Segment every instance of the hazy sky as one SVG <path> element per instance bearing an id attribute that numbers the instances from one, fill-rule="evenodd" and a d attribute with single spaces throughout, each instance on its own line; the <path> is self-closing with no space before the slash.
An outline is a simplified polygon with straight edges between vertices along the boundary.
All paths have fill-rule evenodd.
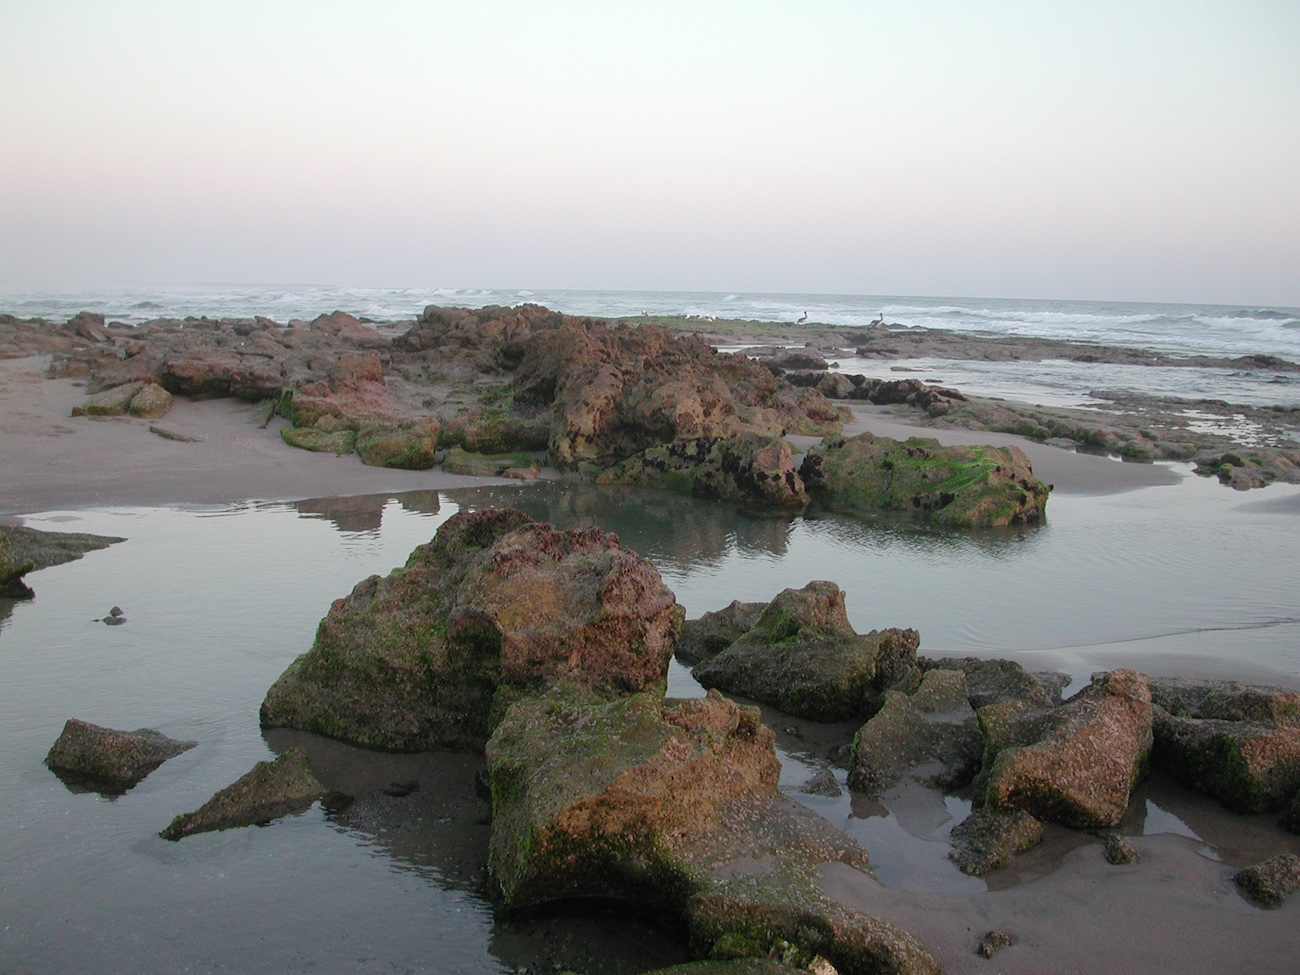
<path id="1" fill-rule="evenodd" d="M 0 284 L 12 288 L 171 282 L 313 283 L 358 286 L 683 289 L 1243 302 L 1300 305 L 1300 4 L 1293 0 L 1108 0 L 783 2 L 439 2 L 0 0 Z"/>

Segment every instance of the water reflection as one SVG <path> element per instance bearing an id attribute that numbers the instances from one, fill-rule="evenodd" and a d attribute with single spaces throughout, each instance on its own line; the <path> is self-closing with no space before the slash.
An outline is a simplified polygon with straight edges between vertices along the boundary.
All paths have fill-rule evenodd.
<path id="1" fill-rule="evenodd" d="M 307 499 L 292 503 L 292 507 L 304 518 L 329 520 L 340 532 L 351 533 L 376 532 L 381 528 L 385 507 L 395 500 L 404 511 L 421 514 L 437 514 L 440 510 L 440 499 L 438 491 L 417 491 L 411 492 L 361 495 L 342 497 Z"/>

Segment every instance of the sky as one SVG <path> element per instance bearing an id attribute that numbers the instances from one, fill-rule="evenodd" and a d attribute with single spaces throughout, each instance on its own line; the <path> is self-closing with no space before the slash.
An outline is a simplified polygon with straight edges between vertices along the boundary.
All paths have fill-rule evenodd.
<path id="1" fill-rule="evenodd" d="M 329 284 L 347 287 L 563 288 L 941 295 L 1300 305 L 1300 4 L 1290 0 L 1087 0 L 897 0 L 506 2 L 225 0 L 0 0 L 0 288 L 25 289 L 176 283 Z"/>

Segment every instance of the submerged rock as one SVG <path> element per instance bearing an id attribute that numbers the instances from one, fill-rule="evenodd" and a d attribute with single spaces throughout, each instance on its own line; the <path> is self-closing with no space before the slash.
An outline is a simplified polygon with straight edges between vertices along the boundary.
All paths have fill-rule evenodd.
<path id="1" fill-rule="evenodd" d="M 986 806 L 977 808 L 961 823 L 953 828 L 950 839 L 953 848 L 949 856 L 965 874 L 980 876 L 1006 865 L 1015 855 L 1031 848 L 1041 841 L 1044 831 L 1044 823 L 1023 810 L 1001 811 Z"/>
<path id="2" fill-rule="evenodd" d="M 1028 458 L 1016 447 L 970 446 L 943 447 L 935 439 L 915 438 L 900 442 L 866 433 L 850 438 L 827 439 L 809 450 L 799 470 L 810 496 L 830 508 L 853 511 L 902 511 L 953 527 L 983 527 L 1038 523 L 1044 518 L 1049 489 L 1034 477 Z"/>
<path id="3" fill-rule="evenodd" d="M 843 592 L 833 582 L 813 581 L 800 590 L 786 589 L 765 608 L 753 627 L 723 651 L 696 667 L 692 674 L 706 687 L 716 687 L 769 703 L 790 714 L 822 721 L 835 721 L 868 715 L 878 708 L 882 693 L 914 669 L 919 636 L 915 630 L 891 629 L 860 635 L 853 630 L 845 612 Z"/>
<path id="4" fill-rule="evenodd" d="M 711 658 L 727 648 L 756 624 L 767 603 L 746 603 L 736 600 L 722 610 L 706 613 L 694 620 L 687 620 L 683 625 L 675 651 L 676 658 L 684 664 L 693 665 Z"/>
<path id="5" fill-rule="evenodd" d="M 706 437 L 678 440 L 669 444 L 651 447 L 599 473 L 597 483 L 631 485 L 668 490 L 697 497 L 742 501 L 778 507 L 802 508 L 809 502 L 803 483 L 795 468 L 791 448 L 785 440 L 751 433 L 729 438 Z"/>
<path id="6" fill-rule="evenodd" d="M 272 761 L 258 762 L 250 771 L 229 786 L 215 793 L 211 799 L 196 811 L 178 816 L 158 835 L 172 842 L 200 832 L 221 830 L 265 823 L 277 818 L 302 812 L 328 792 L 312 774 L 306 751 L 300 747 L 292 747 Z"/>
<path id="7" fill-rule="evenodd" d="M 109 729 L 76 719 L 68 719 L 60 735 L 44 759 L 44 764 L 70 784 L 110 794 L 121 794 L 133 787 L 168 759 L 196 746 L 196 741 L 172 739 L 151 728 L 127 732 Z"/>
<path id="8" fill-rule="evenodd" d="M 1279 907 L 1290 894 L 1300 889 L 1300 855 L 1284 853 L 1239 872 L 1233 877 L 1238 886 L 1255 900 L 1267 907 Z"/>
<path id="9" fill-rule="evenodd" d="M 1146 675 L 1122 669 L 1093 675 L 1092 683 L 1064 704 L 1047 712 L 1038 722 L 1044 733 L 1032 743 L 1002 747 L 992 757 L 982 798 L 995 809 L 1023 809 L 1037 817 L 1077 828 L 1117 826 L 1125 813 L 1132 787 L 1144 776 L 1152 742 L 1152 721 L 1149 685 Z M 981 721 L 988 727 L 985 716 L 995 705 L 980 711 Z M 996 744 L 996 736 L 985 735 Z"/>
<path id="10" fill-rule="evenodd" d="M 915 693 L 887 692 L 882 708 L 856 733 L 851 751 L 849 781 L 852 787 L 868 793 L 877 793 L 902 775 L 944 789 L 958 788 L 970 781 L 979 768 L 984 744 L 976 714 L 968 702 L 965 675 L 958 670 L 929 670 Z"/>
<path id="11" fill-rule="evenodd" d="M 405 565 L 384 578 L 373 576 L 357 585 L 349 596 L 336 601 L 320 626 L 312 650 L 297 659 L 269 691 L 260 711 L 263 724 L 309 730 L 366 747 L 409 752 L 447 746 L 481 746 L 490 733 L 490 714 L 499 686 L 511 695 L 561 678 L 611 696 L 665 687 L 668 660 L 681 623 L 681 611 L 655 568 L 597 528 L 563 532 L 512 509 L 458 513 L 441 526 L 432 542 L 416 548 Z"/>

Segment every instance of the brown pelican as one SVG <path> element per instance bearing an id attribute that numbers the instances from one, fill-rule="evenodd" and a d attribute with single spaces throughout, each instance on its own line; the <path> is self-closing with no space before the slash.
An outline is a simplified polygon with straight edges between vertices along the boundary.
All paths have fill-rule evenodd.
<path id="1" fill-rule="evenodd" d="M 796 321 L 796 324 L 802 324 L 806 322 L 808 318 L 808 313 L 805 311 L 801 317 Z"/>

